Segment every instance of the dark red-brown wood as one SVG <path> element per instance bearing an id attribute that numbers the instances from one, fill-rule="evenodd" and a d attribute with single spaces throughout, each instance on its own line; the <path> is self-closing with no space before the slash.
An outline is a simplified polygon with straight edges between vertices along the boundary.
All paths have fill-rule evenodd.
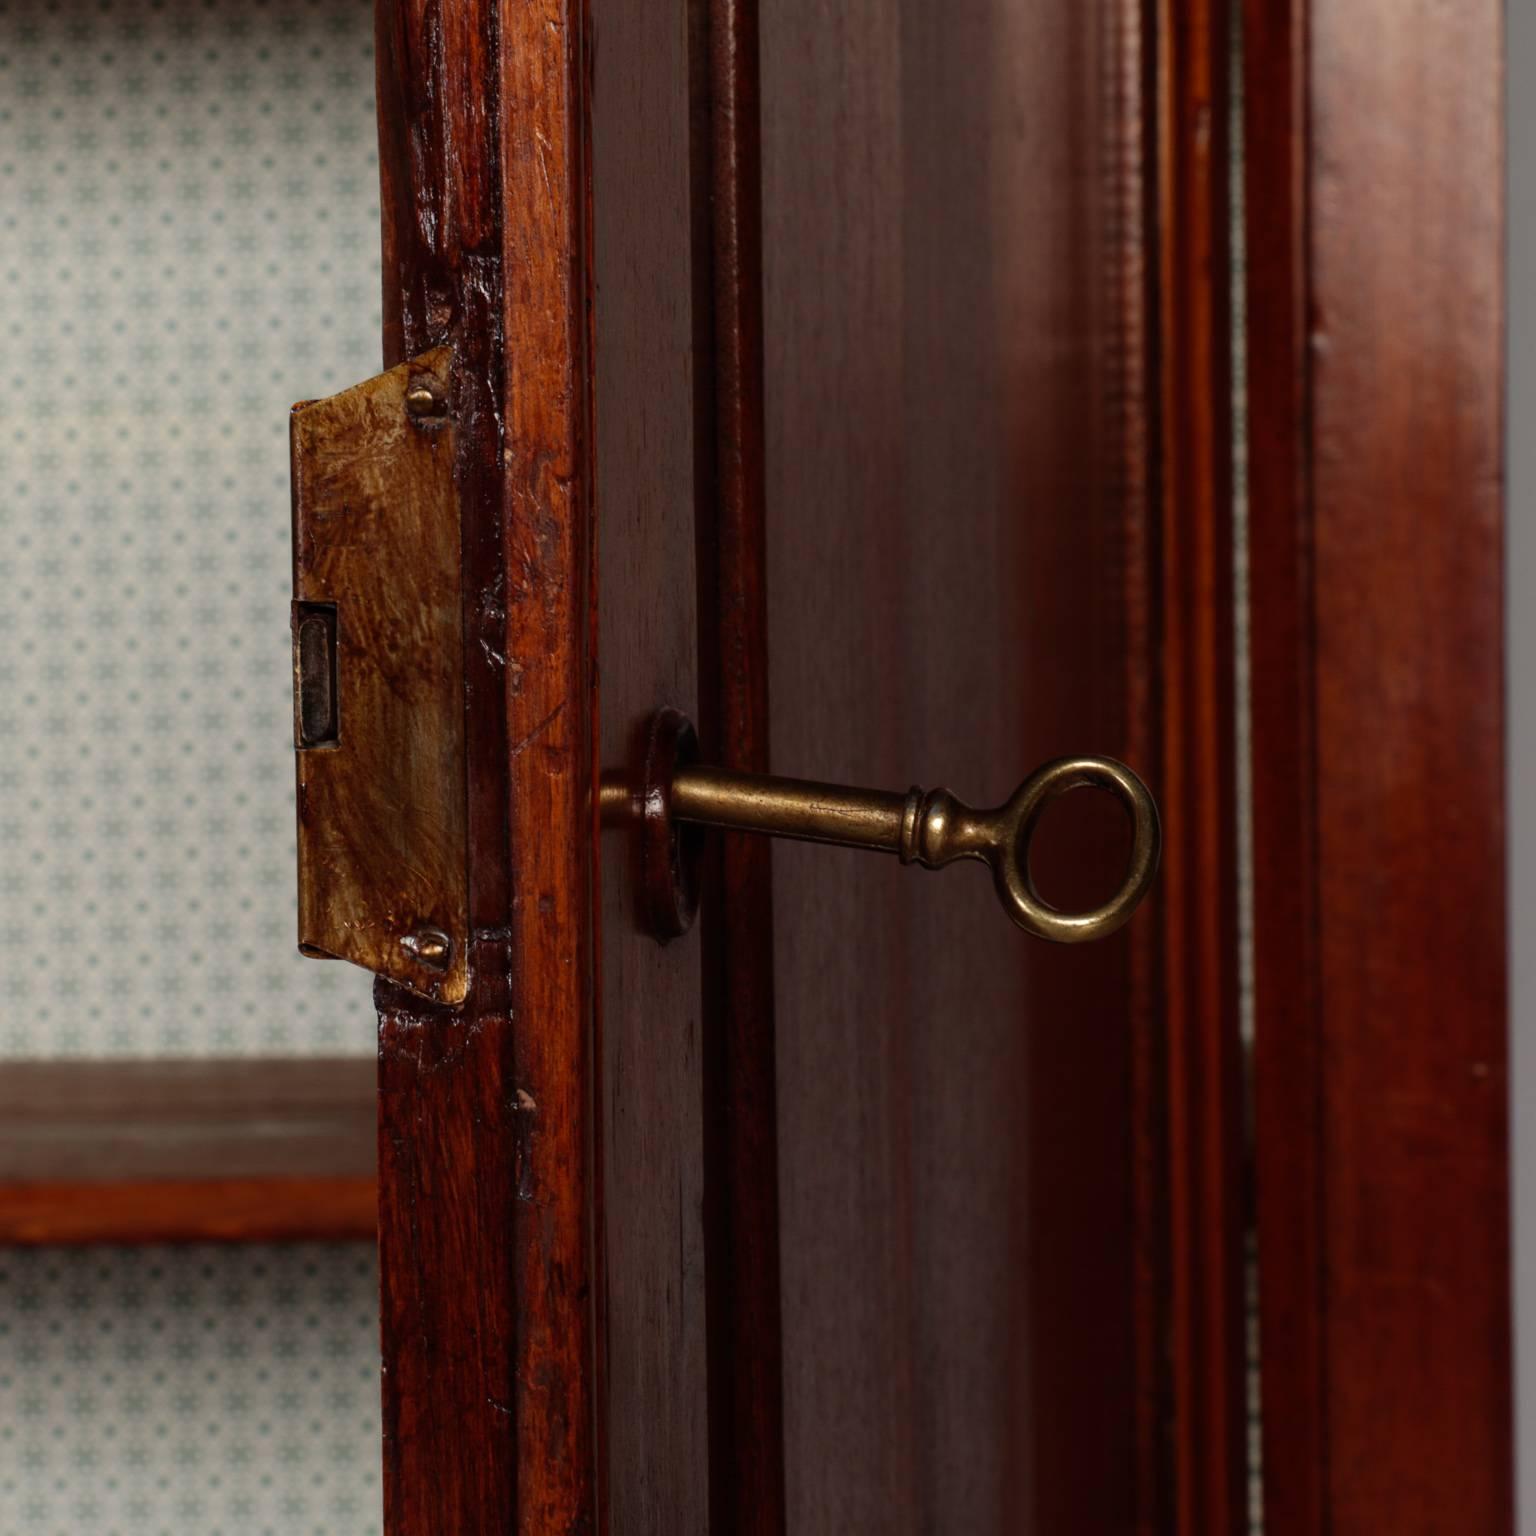
<path id="1" fill-rule="evenodd" d="M 1246 1306 L 1244 1280 L 1246 1213 L 1242 1051 L 1238 990 L 1235 642 L 1233 617 L 1229 15 L 1227 0 L 1162 0 L 1156 37 L 1157 200 L 1152 252 L 1156 293 L 1157 559 L 1155 716 L 1160 737 L 1159 790 L 1165 833 L 1160 891 L 1142 938 L 1156 943 L 1152 1018 L 1163 1047 L 1148 1118 L 1161 1123 L 1167 1187 L 1148 1209 L 1147 1226 L 1157 1234 L 1166 1362 L 1161 1388 L 1170 1430 L 1161 1528 L 1191 1536 L 1245 1530 L 1247 1514 Z"/>
<path id="2" fill-rule="evenodd" d="M 590 551 L 586 77 L 588 44 L 584 6 L 379 0 L 378 30 L 387 363 L 449 340 L 455 345 L 456 480 L 463 516 L 472 991 L 462 1009 L 436 1011 L 405 993 L 381 988 L 379 1168 L 384 1365 L 385 1527 L 390 1536 L 582 1530 L 595 1524 L 591 1202 L 594 1161 L 590 1059 L 592 1009 Z"/>
<path id="3" fill-rule="evenodd" d="M 1325 1303 L 1320 1011 L 1314 701 L 1316 657 L 1312 628 L 1310 405 L 1306 162 L 1306 6 L 1302 0 L 1247 0 L 1244 9 L 1247 400 L 1250 607 L 1255 955 L 1258 987 L 1254 1059 L 1256 1224 L 1259 1274 L 1263 1492 L 1266 1525 L 1289 1536 L 1319 1536 L 1328 1529 L 1329 1443 L 1323 1334 Z M 1264 60 L 1262 81 L 1247 61 Z"/>
<path id="4" fill-rule="evenodd" d="M 1257 1014 L 1256 1137 L 1267 1531 L 1280 1535 L 1513 1530 L 1506 1073 L 1501 550 L 1501 9 L 1496 3 L 1311 5 L 1302 0 L 1251 0 L 1247 7 L 1254 807 Z"/>
<path id="5" fill-rule="evenodd" d="M 376 1230 L 376 1186 L 372 1174 L 337 1177 L 327 1175 L 181 1178 L 115 1182 L 65 1181 L 0 1187 L 0 1246 L 62 1246 L 202 1243 L 373 1242 Z"/>
<path id="6" fill-rule="evenodd" d="M 17 1061 L 0 1068 L 0 1244 L 52 1244 L 226 1241 L 371 1240 L 375 1230 L 375 1068 L 372 1060 Z"/>
<path id="7" fill-rule="evenodd" d="M 785 1530 L 773 918 L 770 845 L 764 839 L 731 835 L 716 839 L 706 866 L 703 925 L 707 1022 L 703 1062 L 708 1279 L 712 1529 L 740 1536 L 775 1536 Z M 700 730 L 709 759 L 743 771 L 769 770 L 764 413 L 759 7 L 755 0 L 712 0 L 696 6 L 695 135 L 703 154 L 694 197 L 703 221 L 712 302 L 699 308 L 713 368 L 707 414 L 711 496 L 701 500 L 699 520 Z"/>
<path id="8" fill-rule="evenodd" d="M 465 567 L 473 991 L 452 1013 L 381 989 L 381 1199 L 389 1536 L 437 1530 L 1157 1530 L 1169 1510 L 1226 1508 L 1230 1425 L 1221 1424 L 1219 1474 L 1169 1454 L 1225 1414 L 1226 1268 L 1204 1217 L 1227 1151 L 1223 1067 L 1203 1064 L 1230 983 L 1220 905 L 1225 864 L 1220 649 L 1221 410 L 1168 415 L 1168 393 L 1220 389 L 1218 145 L 1202 134 L 1220 90 L 1195 43 L 1164 56 L 1142 4 L 927 7 L 916 0 L 801 1 L 759 17 L 744 0 L 541 10 L 380 0 L 388 358 L 453 339 Z M 699 931 L 661 950 L 635 930 L 631 847 L 611 833 L 593 863 L 592 771 L 631 762 L 649 713 L 668 704 L 697 715 L 712 756 L 878 785 L 942 781 L 982 798 L 1046 755 L 1105 750 L 1175 784 L 1174 901 L 1093 953 L 1032 946 L 999 920 L 984 879 L 944 882 L 840 851 L 730 843 L 719 849 Z M 1071 802 L 1047 830 L 1038 873 L 1058 900 L 1089 901 L 1118 874 L 1125 829 Z M 1182 978 L 1177 1019 L 1161 993 L 1166 970 Z M 1217 780 L 1207 806 L 1189 763 Z"/>
<path id="9" fill-rule="evenodd" d="M 628 0 L 598 8 L 592 87 L 593 240 L 596 301 L 592 371 L 596 427 L 598 738 L 603 765 L 638 772 L 652 714 L 662 706 L 698 712 L 697 523 L 710 504 L 712 451 L 704 410 L 711 385 L 709 353 L 699 335 L 708 300 L 707 252 L 699 239 L 696 126 L 690 98 L 696 64 L 688 0 Z M 699 929 L 663 945 L 640 927 L 635 838 L 605 831 L 598 863 L 600 1009 L 597 1052 L 601 1191 L 595 1219 L 602 1251 L 600 1328 L 603 1512 L 608 1531 L 702 1534 L 709 1528 L 710 1469 L 702 1064 L 705 1026 Z"/>
<path id="10" fill-rule="evenodd" d="M 1121 755 L 1157 779 L 1154 502 L 1151 482 L 1148 230 L 1155 216 L 1148 120 L 1153 35 L 1144 6 L 796 2 L 762 10 L 768 609 L 774 768 L 874 784 L 943 783 L 976 796 L 999 793 L 1040 757 L 1085 749 Z M 999 922 L 985 880 L 928 878 L 858 855 L 783 845 L 773 849 L 788 1529 L 1125 1532 L 1152 1520 L 1167 1423 L 1155 1394 L 1163 1336 L 1151 1223 L 1163 1186 L 1159 1132 L 1153 911 L 1114 940 L 1077 953 L 1031 944 Z M 1047 893 L 1065 902 L 1103 893 L 1125 850 L 1116 813 L 1068 801 L 1037 869 Z"/>
<path id="11" fill-rule="evenodd" d="M 469 957 L 460 512 L 456 491 L 450 348 L 439 348 L 325 399 L 296 405 L 290 417 L 293 511 L 295 672 L 319 684 L 319 719 L 308 720 L 301 686 L 295 714 L 299 948 L 306 954 L 359 964 L 441 1002 L 461 1002 L 467 993 Z M 447 412 L 434 418 L 413 416 L 406 403 L 411 390 L 431 390 Z M 427 963 L 414 946 L 428 932 L 447 940 L 441 963 Z"/>

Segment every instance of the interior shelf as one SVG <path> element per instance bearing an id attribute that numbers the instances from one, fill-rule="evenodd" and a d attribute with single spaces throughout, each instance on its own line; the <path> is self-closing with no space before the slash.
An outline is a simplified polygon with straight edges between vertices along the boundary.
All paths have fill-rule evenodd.
<path id="1" fill-rule="evenodd" d="M 376 1064 L 372 1058 L 10 1061 L 0 1064 L 0 1245 L 373 1239 L 376 1226 Z"/>

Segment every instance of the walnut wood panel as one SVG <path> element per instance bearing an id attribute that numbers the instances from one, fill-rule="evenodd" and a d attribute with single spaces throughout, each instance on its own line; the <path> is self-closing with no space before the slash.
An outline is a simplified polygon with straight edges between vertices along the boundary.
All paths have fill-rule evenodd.
<path id="1" fill-rule="evenodd" d="M 854 782 L 942 782 L 984 800 L 1042 757 L 1073 750 L 1115 753 L 1158 778 L 1147 717 L 1151 573 L 1147 530 L 1144 74 L 1142 7 L 1031 0 L 1030 4 L 796 0 L 762 13 L 768 595 L 774 767 Z M 1137 1201 L 1158 1185 L 1146 1107 L 1155 1092 L 1144 988 L 1152 964 L 1133 931 L 1079 952 L 1033 945 L 998 922 L 985 881 L 932 882 L 859 855 L 786 846 L 774 848 L 788 1527 L 791 1531 L 1129 1531 L 1145 1499 L 1137 1436 L 1163 1432 L 1137 1361 L 1160 1349 Z M 1109 890 L 1126 845 L 1115 811 L 1067 802 L 1067 825 L 1047 824 L 1039 876 L 1063 903 Z"/>
<path id="2" fill-rule="evenodd" d="M 706 251 L 700 251 L 694 209 L 703 206 L 690 101 L 694 59 L 688 0 L 615 0 L 597 11 L 601 35 L 592 78 L 592 192 L 596 301 L 594 350 L 600 749 L 603 766 L 640 770 L 650 717 L 662 705 L 697 712 L 696 519 L 709 487 L 700 461 L 713 452 L 700 419 L 711 359 L 699 342 Z M 709 1527 L 709 1448 L 704 1229 L 701 954 L 698 929 L 663 946 L 639 928 L 635 839 L 605 832 L 599 861 L 601 1197 L 598 1220 L 602 1251 L 600 1329 L 605 1519 L 611 1531 L 701 1536 Z"/>
<path id="3" fill-rule="evenodd" d="M 385 1531 L 394 1536 L 589 1529 L 595 1522 L 591 1071 L 591 730 L 586 216 L 585 9 L 575 4 L 380 0 L 377 9 L 387 364 L 449 341 L 455 346 L 456 482 L 462 510 L 471 993 L 462 1008 L 445 1011 L 381 988 L 379 1152 L 384 1368 Z"/>
<path id="4" fill-rule="evenodd" d="M 468 988 L 468 915 L 463 693 L 464 669 L 459 505 L 453 481 L 455 442 L 449 350 L 442 347 L 330 398 L 296 406 L 290 419 L 293 488 L 296 769 L 299 946 L 309 954 L 353 962 L 441 1002 L 462 1002 Z M 309 741 L 302 695 L 317 660 L 328 699 L 321 739 Z M 424 415 L 407 412 L 410 389 L 432 389 L 443 408 Z M 429 963 L 418 948 L 424 934 L 448 942 L 441 964 Z M 329 636 L 329 657 L 306 655 L 307 626 Z M 327 605 L 328 617 L 313 616 L 315 604 Z"/>
<path id="5" fill-rule="evenodd" d="M 1500 6 L 1250 0 L 1249 154 L 1257 1019 L 1257 1155 L 1267 1529 L 1282 1536 L 1391 1530 L 1507 1532 L 1513 1529 L 1502 770 Z"/>
<path id="6" fill-rule="evenodd" d="M 12 1062 L 0 1070 L 0 1242 L 40 1244 L 372 1238 L 375 1228 L 374 1135 L 375 1066 L 371 1060 Z"/>

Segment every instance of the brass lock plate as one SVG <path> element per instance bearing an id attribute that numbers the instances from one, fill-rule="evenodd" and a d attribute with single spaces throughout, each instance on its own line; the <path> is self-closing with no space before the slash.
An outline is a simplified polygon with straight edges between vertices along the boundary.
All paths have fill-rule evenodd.
<path id="1" fill-rule="evenodd" d="M 309 955 L 347 960 L 443 1003 L 461 1002 L 468 991 L 468 884 L 460 513 L 454 477 L 455 435 L 451 406 L 450 348 L 438 348 L 328 399 L 298 404 L 291 414 L 294 562 L 293 631 L 300 950 Z"/>

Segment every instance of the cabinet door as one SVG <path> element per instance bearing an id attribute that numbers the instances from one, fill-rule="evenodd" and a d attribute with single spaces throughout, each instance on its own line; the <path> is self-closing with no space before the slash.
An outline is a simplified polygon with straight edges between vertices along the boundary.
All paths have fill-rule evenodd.
<path id="1" fill-rule="evenodd" d="M 456 491 L 462 510 L 469 971 L 467 1000 L 448 1008 L 380 983 L 380 1182 L 387 1528 L 392 1536 L 506 1532 L 1126 1531 L 1151 1528 L 1165 1502 L 1165 1061 L 1156 981 L 1169 926 L 1155 898 L 1132 925 L 1096 946 L 1050 946 L 1012 929 L 978 871 L 928 876 L 864 854 L 713 833 L 699 840 L 699 920 L 663 945 L 644 916 L 648 865 L 631 829 L 600 830 L 599 780 L 643 777 L 657 710 L 689 714 L 705 761 L 904 791 L 915 779 L 996 804 L 1043 758 L 1092 752 L 1128 760 L 1160 788 L 1161 719 L 1150 228 L 1157 147 L 1144 138 L 1153 36 L 1138 4 L 798 0 L 759 12 L 745 0 L 595 0 L 589 5 L 379 0 L 388 363 L 452 347 Z M 1033 867 L 1048 897 L 1090 907 L 1120 881 L 1130 842 L 1115 806 L 1077 795 L 1047 813 Z M 1217 889 L 1219 859 L 1184 902 Z"/>

